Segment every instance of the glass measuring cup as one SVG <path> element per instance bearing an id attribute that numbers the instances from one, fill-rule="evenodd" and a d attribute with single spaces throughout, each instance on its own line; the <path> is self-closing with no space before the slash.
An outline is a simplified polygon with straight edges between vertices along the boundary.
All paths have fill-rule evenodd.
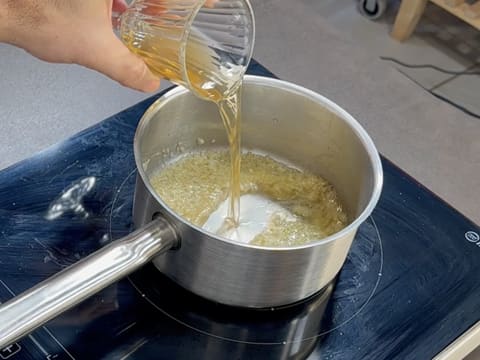
<path id="1" fill-rule="evenodd" d="M 135 0 L 121 16 L 119 23 L 120 37 L 130 50 L 143 58 L 147 65 L 154 74 L 190 89 L 199 97 L 217 102 L 232 93 L 239 84 L 251 59 L 254 43 L 255 29 L 253 11 L 249 0 Z"/>

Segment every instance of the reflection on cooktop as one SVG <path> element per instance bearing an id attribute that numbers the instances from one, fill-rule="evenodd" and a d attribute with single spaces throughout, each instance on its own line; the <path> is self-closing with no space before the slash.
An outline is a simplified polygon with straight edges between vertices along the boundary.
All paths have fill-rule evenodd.
<path id="1" fill-rule="evenodd" d="M 150 265 L 129 277 L 132 284 L 141 296 L 157 311 L 183 326 L 183 333 L 194 338 L 200 337 L 207 344 L 215 344 L 215 352 L 208 346 L 202 346 L 204 353 L 196 353 L 201 358 L 214 358 L 220 354 L 228 354 L 235 353 L 242 354 L 242 358 L 269 358 L 273 359 L 286 358 L 298 359 L 307 357 L 317 342 L 321 327 L 322 318 L 333 288 L 333 284 L 306 300 L 280 308 L 275 308 L 259 310 L 230 307 L 206 300 L 190 293 L 159 273 L 153 265 Z"/>

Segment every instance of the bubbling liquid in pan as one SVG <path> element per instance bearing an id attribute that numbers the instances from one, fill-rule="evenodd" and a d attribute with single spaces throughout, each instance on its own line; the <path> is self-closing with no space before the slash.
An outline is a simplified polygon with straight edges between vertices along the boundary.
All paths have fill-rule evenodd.
<path id="1" fill-rule="evenodd" d="M 224 220 L 228 212 L 230 188 L 230 157 L 228 151 L 212 151 L 214 150 L 187 154 L 173 161 L 151 177 L 150 181 L 155 190 L 171 209 L 188 221 L 208 231 L 239 242 L 271 247 L 285 247 L 301 245 L 324 238 L 343 229 L 348 224 L 347 216 L 332 185 L 317 175 L 291 167 L 268 156 L 250 152 L 241 154 L 240 195 L 242 205 L 240 210 L 238 227 L 226 227 Z"/>

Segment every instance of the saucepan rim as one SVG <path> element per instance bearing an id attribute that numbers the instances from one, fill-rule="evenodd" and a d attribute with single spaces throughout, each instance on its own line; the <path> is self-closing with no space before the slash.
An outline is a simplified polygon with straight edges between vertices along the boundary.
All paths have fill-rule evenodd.
<path id="1" fill-rule="evenodd" d="M 341 239 L 359 227 L 370 215 L 377 204 L 381 194 L 383 183 L 383 173 L 381 160 L 377 150 L 371 138 L 361 125 L 349 113 L 329 99 L 313 91 L 289 82 L 273 78 L 250 75 L 246 75 L 243 80 L 249 85 L 268 86 L 282 89 L 312 100 L 335 114 L 348 124 L 360 141 L 368 154 L 373 171 L 373 189 L 368 203 L 364 210 L 351 223 L 341 230 L 327 237 L 301 245 L 285 247 L 276 247 L 262 246 L 239 242 L 213 234 L 189 222 L 174 212 L 162 199 L 153 188 L 143 166 L 145 159 L 141 157 L 140 147 L 144 132 L 149 122 L 162 107 L 172 100 L 189 92 L 186 88 L 178 86 L 166 92 L 150 106 L 140 120 L 134 138 L 134 153 L 137 170 L 148 190 L 159 204 L 168 211 L 168 214 L 182 223 L 214 240 L 234 245 L 253 249 L 273 251 L 286 251 L 308 249 Z"/>

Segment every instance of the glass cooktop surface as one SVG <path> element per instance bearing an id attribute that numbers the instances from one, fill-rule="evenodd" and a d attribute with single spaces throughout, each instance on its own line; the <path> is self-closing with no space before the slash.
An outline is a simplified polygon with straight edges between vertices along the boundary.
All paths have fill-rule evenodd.
<path id="1" fill-rule="evenodd" d="M 20 341 L 0 350 L 0 359 L 332 359 L 425 359 L 435 356 L 480 319 L 480 228 L 384 158 L 385 184 L 381 199 L 373 214 L 360 228 L 343 269 L 336 280 L 321 292 L 297 304 L 277 309 L 251 310 L 224 306 L 203 299 L 181 288 L 149 265 L 109 287 L 48 323 Z M 0 172 L 0 302 L 4 302 L 130 231 L 135 172 L 132 142 L 137 123 L 145 111 L 160 94 L 134 106 L 35 156 Z M 251 74 L 274 76 L 266 69 L 254 61 L 248 70 Z"/>

